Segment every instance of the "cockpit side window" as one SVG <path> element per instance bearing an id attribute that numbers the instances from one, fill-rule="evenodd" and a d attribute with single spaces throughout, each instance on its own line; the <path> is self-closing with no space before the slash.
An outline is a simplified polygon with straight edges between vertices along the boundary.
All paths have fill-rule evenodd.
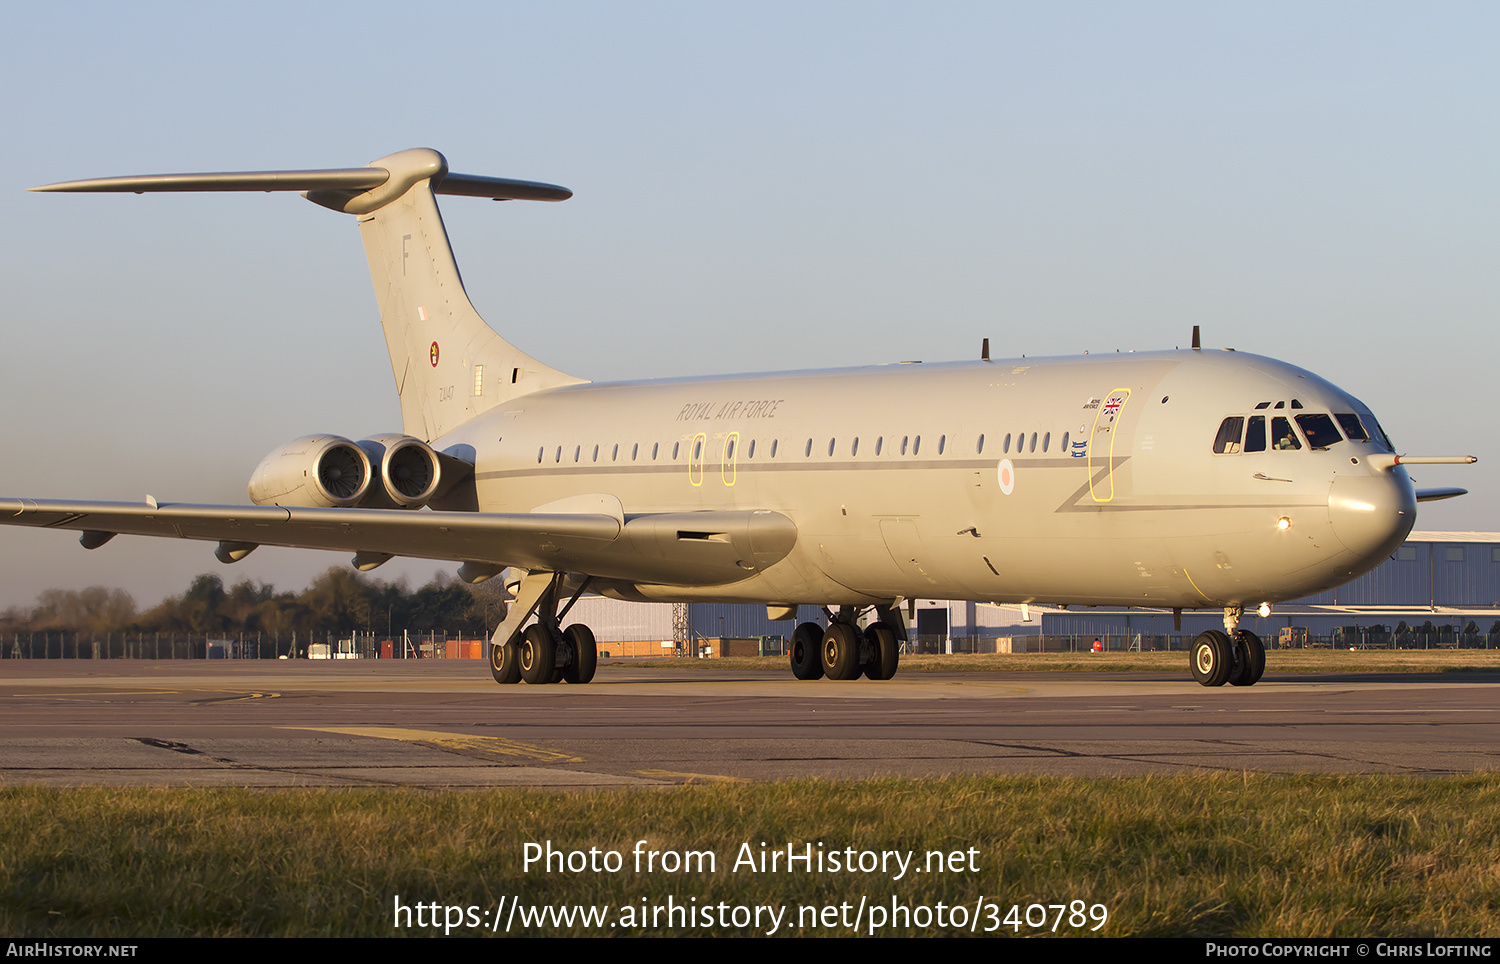
<path id="1" fill-rule="evenodd" d="M 1387 451 L 1394 453 L 1395 449 L 1393 444 L 1378 421 L 1372 417 L 1372 422 L 1374 425 L 1376 434 L 1383 443 Z"/>
<path id="2" fill-rule="evenodd" d="M 1239 452 L 1244 422 L 1243 416 L 1232 416 L 1224 419 L 1219 428 L 1214 444 L 1213 451 L 1217 454 L 1234 454 Z"/>
<path id="3" fill-rule="evenodd" d="M 1266 416 L 1256 415 L 1250 417 L 1244 448 L 1245 452 L 1263 452 L 1267 449 L 1266 436 Z"/>
<path id="4" fill-rule="evenodd" d="M 1277 450 L 1300 450 L 1302 446 L 1286 417 L 1278 416 L 1272 419 L 1272 449 Z"/>
<path id="5" fill-rule="evenodd" d="M 1352 441 L 1368 441 L 1369 437 L 1361 423 L 1357 414 L 1351 413 L 1337 413 L 1336 417 L 1346 436 Z"/>
<path id="6" fill-rule="evenodd" d="M 1343 440 L 1332 419 L 1327 414 L 1303 414 L 1295 416 L 1295 420 L 1305 436 L 1311 448 L 1316 450 L 1325 449 Z"/>

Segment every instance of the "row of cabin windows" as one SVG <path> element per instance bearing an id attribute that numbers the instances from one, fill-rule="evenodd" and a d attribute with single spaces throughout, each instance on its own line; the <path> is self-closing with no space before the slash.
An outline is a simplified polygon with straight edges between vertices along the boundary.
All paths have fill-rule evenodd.
<path id="1" fill-rule="evenodd" d="M 898 450 L 900 455 L 920 455 L 923 436 L 902 436 L 898 444 L 892 436 L 891 452 Z M 1028 440 L 1026 432 L 1014 435 L 1015 453 L 1020 454 L 1028 451 Z M 725 460 L 734 460 L 739 439 L 731 435 L 724 453 Z M 695 461 L 703 459 L 705 439 L 695 439 L 691 458 Z M 629 447 L 628 462 L 640 461 L 642 453 L 641 443 L 634 443 Z M 747 461 L 755 458 L 758 440 L 750 439 L 744 449 L 744 457 Z M 608 461 L 620 462 L 622 447 L 616 442 L 608 451 Z M 936 444 L 936 455 L 944 455 L 948 449 L 946 435 L 940 435 Z M 881 456 L 887 452 L 883 436 L 879 436 L 874 443 L 874 455 Z M 1044 453 L 1049 451 L 1052 432 L 1040 434 L 1040 450 Z M 670 461 L 680 460 L 683 442 L 673 442 Z M 661 443 L 651 443 L 649 461 L 657 461 L 661 453 Z M 774 460 L 779 455 L 779 439 L 771 439 L 768 456 Z M 565 446 L 557 445 L 551 454 L 555 463 L 563 462 Z M 583 461 L 584 445 L 575 445 L 571 460 L 576 463 Z M 1037 453 L 1039 433 L 1033 431 L 1029 437 L 1029 452 Z M 1013 435 L 1007 432 L 1002 443 L 1002 452 L 1011 454 Z M 814 453 L 815 439 L 808 437 L 803 456 L 810 459 Z M 850 442 L 849 455 L 853 458 L 859 454 L 860 438 L 856 437 Z M 592 462 L 599 462 L 603 447 L 596 443 L 589 454 Z M 837 438 L 830 438 L 827 444 L 827 454 L 830 458 L 837 453 Z M 976 441 L 976 454 L 983 454 L 986 435 L 980 434 Z M 546 445 L 538 449 L 538 464 L 544 463 L 548 454 Z M 1070 433 L 1064 432 L 1061 442 L 1061 450 L 1067 453 Z"/>
<path id="2" fill-rule="evenodd" d="M 1347 438 L 1352 441 L 1369 442 L 1371 437 L 1366 431 L 1359 416 L 1353 413 L 1340 413 L 1332 417 L 1322 413 L 1306 413 L 1293 416 L 1231 416 L 1224 419 L 1218 430 L 1213 447 L 1215 454 L 1229 454 L 1263 452 L 1268 450 L 1285 451 L 1303 449 L 1303 440 L 1312 450 L 1325 450 Z M 1375 427 L 1388 449 L 1393 450 L 1377 423 Z M 1292 408 L 1302 408 L 1301 404 L 1294 399 Z M 1257 408 L 1266 408 L 1270 403 L 1261 403 Z M 1275 407 L 1280 408 L 1286 403 L 1278 402 Z"/>

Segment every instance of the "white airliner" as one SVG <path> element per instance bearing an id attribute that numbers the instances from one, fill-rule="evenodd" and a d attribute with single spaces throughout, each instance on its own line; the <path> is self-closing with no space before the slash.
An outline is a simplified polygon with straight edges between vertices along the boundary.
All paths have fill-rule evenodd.
<path id="1" fill-rule="evenodd" d="M 804 623 L 794 629 L 790 667 L 797 678 L 890 679 L 907 626 L 902 604 L 919 597 L 1041 604 L 1223 609 L 1225 630 L 1201 633 L 1190 652 L 1193 676 L 1206 686 L 1254 684 L 1265 669 L 1262 642 L 1238 625 L 1244 609 L 1313 594 L 1375 568 L 1412 530 L 1417 501 L 1463 494 L 1461 489 L 1414 490 L 1403 463 L 1476 461 L 1471 457 L 1399 457 L 1367 406 L 1314 374 L 1274 360 L 1231 351 L 1190 350 L 594 384 L 547 366 L 511 345 L 482 321 L 467 299 L 433 195 L 562 201 L 572 193 L 554 185 L 452 173 L 438 152 L 413 148 L 352 169 L 116 177 L 45 185 L 40 192 L 301 191 L 309 201 L 356 216 L 365 245 L 401 405 L 402 432 L 356 442 L 331 435 L 305 436 L 269 454 L 252 476 L 249 506 L 0 499 L 0 523 L 79 530 L 83 546 L 96 549 L 120 533 L 216 541 L 218 559 L 233 563 L 261 544 L 350 551 L 362 572 L 399 555 L 453 561 L 471 583 L 510 569 L 523 573 L 513 605 L 491 639 L 491 668 L 498 683 L 589 682 L 597 647 L 589 627 L 561 622 L 585 590 L 625 600 L 765 603 L 772 619 L 793 619 L 800 604 L 823 606 L 829 626 Z"/>

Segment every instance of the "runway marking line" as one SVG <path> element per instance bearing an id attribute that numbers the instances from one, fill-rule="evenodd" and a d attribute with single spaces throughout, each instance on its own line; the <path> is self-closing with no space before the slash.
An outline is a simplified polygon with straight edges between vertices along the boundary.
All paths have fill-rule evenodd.
<path id="1" fill-rule="evenodd" d="M 748 779 L 716 774 L 708 774 L 681 772 L 658 769 L 640 769 L 632 772 L 640 775 L 654 778 L 667 779 L 682 779 L 689 783 L 700 781 L 719 783 L 750 783 Z"/>
<path id="2" fill-rule="evenodd" d="M 583 763 L 583 758 L 566 753 L 494 736 L 456 734 L 447 732 L 376 726 L 330 727 L 286 726 L 277 728 L 304 730 L 430 744 L 446 749 L 473 751 L 554 763 Z"/>

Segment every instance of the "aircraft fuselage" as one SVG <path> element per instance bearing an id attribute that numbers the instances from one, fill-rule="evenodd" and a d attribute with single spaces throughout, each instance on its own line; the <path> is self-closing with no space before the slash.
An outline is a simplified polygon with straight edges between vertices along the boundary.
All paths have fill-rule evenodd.
<path id="1" fill-rule="evenodd" d="M 523 396 L 475 418 L 433 445 L 470 447 L 475 455 L 479 509 L 486 512 L 528 512 L 570 497 L 606 492 L 618 498 L 626 515 L 703 510 L 772 509 L 796 523 L 796 546 L 783 560 L 741 579 L 698 587 L 606 579 L 598 588 L 622 598 L 864 605 L 895 597 L 1195 608 L 1256 605 L 1304 596 L 1346 581 L 1372 568 L 1398 546 L 1415 521 L 1415 494 L 1404 469 L 1381 470 L 1365 457 L 1389 451 L 1367 407 L 1320 377 L 1284 363 L 1238 352 L 1194 350 L 940 364 L 907 364 L 843 370 L 568 386 Z M 1360 417 L 1370 439 L 1343 438 L 1319 449 L 1299 430 L 1290 447 L 1215 452 L 1216 432 L 1228 416 L 1286 421 L 1313 414 Z"/>

